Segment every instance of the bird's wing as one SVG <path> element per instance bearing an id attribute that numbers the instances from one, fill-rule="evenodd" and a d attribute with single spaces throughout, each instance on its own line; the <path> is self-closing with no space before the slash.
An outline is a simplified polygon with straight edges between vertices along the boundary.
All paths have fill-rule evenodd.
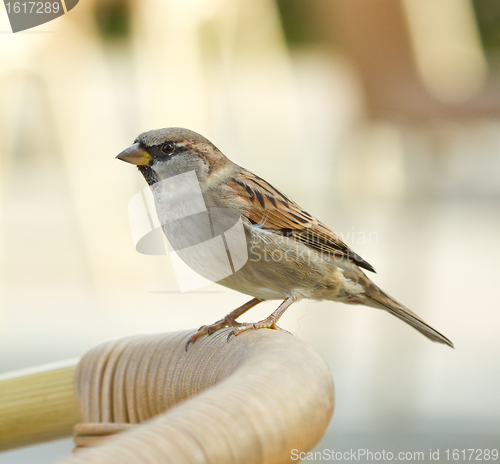
<path id="1" fill-rule="evenodd" d="M 345 258 L 370 271 L 375 272 L 373 267 L 350 249 L 341 239 L 328 228 L 260 177 L 243 168 L 232 180 L 230 184 L 238 196 L 248 203 L 248 207 L 243 214 L 253 223 L 266 230 L 281 234 L 301 242 L 321 252 L 332 254 Z"/>

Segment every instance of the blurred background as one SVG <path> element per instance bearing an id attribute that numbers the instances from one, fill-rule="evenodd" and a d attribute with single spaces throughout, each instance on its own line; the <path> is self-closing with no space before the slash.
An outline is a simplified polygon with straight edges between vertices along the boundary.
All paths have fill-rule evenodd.
<path id="1" fill-rule="evenodd" d="M 500 4 L 496 0 L 188 0 L 84 0 L 58 20 L 12 35 L 5 10 L 0 11 L 0 373 L 79 356 L 99 342 L 133 334 L 192 329 L 217 320 L 249 298 L 214 284 L 192 293 L 180 294 L 168 256 L 143 256 L 134 250 L 128 219 L 127 203 L 146 183 L 134 167 L 113 159 L 142 131 L 169 126 L 184 126 L 209 137 L 230 159 L 262 176 L 324 222 L 378 270 L 374 281 L 454 342 L 456 350 L 430 342 L 413 329 L 382 311 L 337 303 L 304 301 L 290 307 L 280 325 L 315 347 L 329 364 L 336 384 L 336 410 L 329 429 L 316 450 L 425 451 L 458 448 L 498 448 L 500 432 L 500 291 L 498 265 L 500 256 Z M 46 463 L 71 451 L 69 439 L 0 454 L 0 463 Z M 278 302 L 266 302 L 250 312 L 245 320 L 257 321 L 269 315 Z"/>

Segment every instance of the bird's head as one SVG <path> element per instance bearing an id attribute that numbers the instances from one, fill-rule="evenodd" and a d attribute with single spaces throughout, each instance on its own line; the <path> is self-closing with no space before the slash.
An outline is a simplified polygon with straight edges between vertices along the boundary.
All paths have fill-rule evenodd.
<path id="1" fill-rule="evenodd" d="M 130 147 L 121 152 L 116 158 L 138 166 L 139 170 L 150 185 L 176 175 L 192 171 L 196 172 L 199 181 L 203 181 L 216 167 L 227 162 L 227 158 L 207 139 L 194 131 L 182 128 L 164 128 L 141 133 Z"/>

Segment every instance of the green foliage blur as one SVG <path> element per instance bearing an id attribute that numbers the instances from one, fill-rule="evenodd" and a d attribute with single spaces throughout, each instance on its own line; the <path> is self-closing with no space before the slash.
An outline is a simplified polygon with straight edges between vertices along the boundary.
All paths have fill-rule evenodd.
<path id="1" fill-rule="evenodd" d="M 472 0 L 478 24 L 482 42 L 485 50 L 490 52 L 500 50 L 500 2 L 497 0 Z"/>

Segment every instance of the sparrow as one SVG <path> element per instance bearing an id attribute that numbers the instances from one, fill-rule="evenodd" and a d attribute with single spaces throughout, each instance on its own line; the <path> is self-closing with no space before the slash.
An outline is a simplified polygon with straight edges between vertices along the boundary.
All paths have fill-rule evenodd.
<path id="1" fill-rule="evenodd" d="M 281 330 L 276 324 L 288 307 L 299 299 L 328 300 L 372 307 L 387 311 L 413 327 L 431 340 L 453 347 L 452 342 L 382 290 L 363 271 L 375 272 L 374 267 L 353 251 L 330 229 L 262 178 L 229 160 L 214 144 L 196 132 L 182 128 L 164 128 L 141 133 L 130 147 L 121 152 L 116 158 L 137 166 L 152 190 L 158 217 L 168 238 L 180 240 L 197 233 L 195 229 L 166 228 L 169 215 L 194 190 L 199 189 L 208 209 L 221 209 L 237 212 L 242 224 L 248 258 L 242 267 L 216 283 L 254 297 L 214 324 L 203 326 L 189 338 L 186 348 L 204 334 L 209 335 L 224 327 L 234 327 L 227 340 L 248 330 L 267 328 Z M 283 301 L 270 316 L 256 323 L 239 323 L 236 319 L 251 308 L 263 301 L 277 299 Z M 158 187 L 162 182 L 190 172 L 199 185 L 190 184 L 172 189 Z M 210 262 L 210 256 L 204 256 L 203 261 Z"/>

